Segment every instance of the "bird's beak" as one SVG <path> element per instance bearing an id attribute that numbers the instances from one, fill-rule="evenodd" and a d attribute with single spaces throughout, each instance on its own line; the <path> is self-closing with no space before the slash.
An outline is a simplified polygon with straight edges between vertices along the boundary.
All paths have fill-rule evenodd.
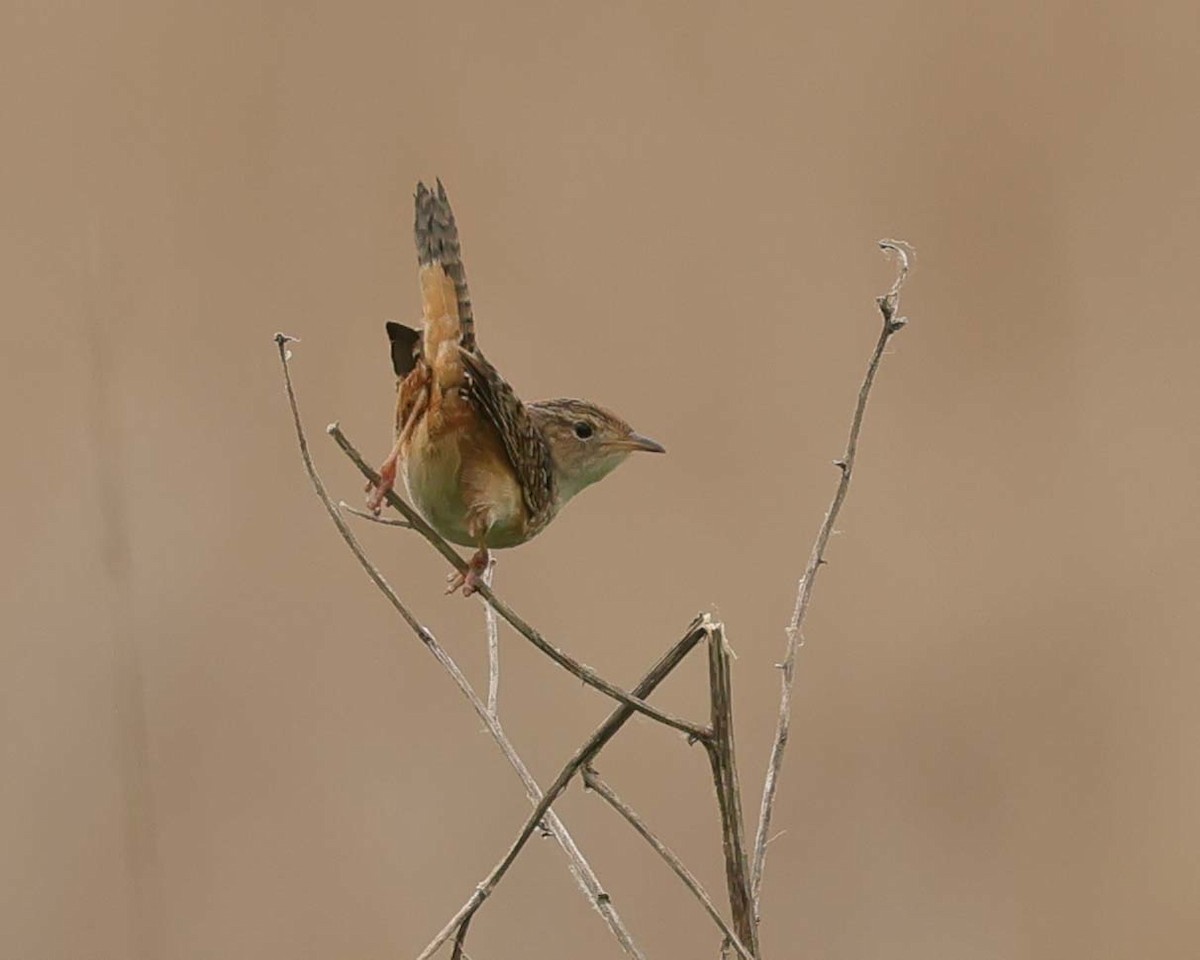
<path id="1" fill-rule="evenodd" d="M 626 439 L 626 443 L 631 450 L 637 450 L 656 453 L 666 453 L 665 448 L 659 443 L 649 438 L 636 433 L 631 433 Z"/>

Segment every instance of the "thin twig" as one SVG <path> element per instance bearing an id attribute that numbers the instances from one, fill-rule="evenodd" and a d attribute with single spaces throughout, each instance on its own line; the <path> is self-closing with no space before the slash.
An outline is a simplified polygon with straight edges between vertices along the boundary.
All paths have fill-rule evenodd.
<path id="1" fill-rule="evenodd" d="M 456 936 L 463 925 L 468 923 L 512 865 L 542 819 L 582 766 L 594 758 L 636 711 L 631 705 L 621 704 L 575 752 L 546 791 L 541 801 L 530 814 L 509 849 L 490 872 L 477 886 L 466 902 L 420 954 L 418 960 L 427 960 L 452 936 Z M 636 697 L 644 697 L 650 694 L 707 634 L 701 618 L 696 618 L 682 638 L 651 668 L 634 689 Z"/>
<path id="2" fill-rule="evenodd" d="M 381 525 L 412 529 L 412 525 L 408 521 L 378 516 L 368 511 L 355 508 L 342 500 L 337 503 L 339 509 L 362 519 Z"/>
<path id="3" fill-rule="evenodd" d="M 848 492 L 856 457 L 858 443 L 868 399 L 881 361 L 891 337 L 907 323 L 906 318 L 897 316 L 901 290 L 909 272 L 911 249 L 906 243 L 882 239 L 878 245 L 885 251 L 894 253 L 898 261 L 897 275 L 889 291 L 875 300 L 882 317 L 882 327 L 859 392 L 844 455 L 834 463 L 840 470 L 840 478 L 832 501 L 819 530 L 804 572 L 799 581 L 793 614 L 786 631 L 787 640 L 785 660 L 780 664 L 782 692 L 778 720 L 763 790 L 751 872 L 751 888 L 756 922 L 760 914 L 761 889 L 767 843 L 780 770 L 789 734 L 795 658 L 818 569 L 825 563 L 824 554 L 837 517 Z"/>
<path id="4" fill-rule="evenodd" d="M 531 626 L 495 595 L 487 585 L 481 583 L 476 590 L 504 620 L 553 661 L 585 683 L 638 712 L 686 734 L 691 740 L 705 742 L 709 735 L 707 728 L 656 708 L 607 681 L 591 668 L 577 661 L 547 641 Z M 460 573 L 467 572 L 467 564 L 441 536 L 407 503 L 391 490 L 387 490 L 385 501 L 395 509 Z M 341 430 L 339 424 L 333 423 L 326 430 L 372 485 L 379 485 L 379 474 L 368 465 Z"/>
<path id="5" fill-rule="evenodd" d="M 498 622 L 495 612 L 486 599 L 480 599 L 484 606 L 489 668 L 489 674 L 487 704 L 488 710 L 494 717 L 498 715 L 498 701 L 500 672 Z M 492 559 L 483 575 L 483 582 L 489 588 L 493 586 L 496 562 Z"/>
<path id="6" fill-rule="evenodd" d="M 465 960 L 464 954 L 465 954 L 464 948 L 465 940 L 469 927 L 471 918 L 467 917 L 459 928 L 455 936 L 453 947 L 451 960 Z"/>
<path id="7" fill-rule="evenodd" d="M 722 625 L 705 617 L 707 638 L 712 729 L 714 736 L 706 745 L 711 767 L 722 827 L 723 852 L 732 922 L 740 940 L 756 958 L 760 954 L 753 906 L 739 782 L 736 761 L 732 707 L 732 684 L 730 672 L 730 653 L 726 645 Z"/>
<path id="8" fill-rule="evenodd" d="M 668 846 L 651 830 L 633 808 L 624 802 L 592 766 L 586 765 L 582 773 L 585 785 L 600 796 L 628 822 L 640 836 L 647 841 L 698 900 L 716 924 L 732 947 L 746 960 L 756 960 L 717 909 L 712 900 L 699 881 Z"/>
<path id="9" fill-rule="evenodd" d="M 440 645 L 431 631 L 420 623 L 369 559 L 329 497 L 312 460 L 290 376 L 286 345 L 294 339 L 278 333 L 275 339 L 278 344 L 288 398 L 303 462 L 313 487 L 350 550 L 371 579 L 447 673 L 466 698 L 520 779 L 531 804 L 540 804 L 543 795 L 534 778 L 497 721 L 456 663 Z M 628 955 L 638 960 L 644 960 L 643 954 L 632 938 L 595 873 L 561 820 L 554 811 L 547 811 L 542 822 L 566 854 L 571 873 L 589 901 L 602 916 L 613 935 Z"/>

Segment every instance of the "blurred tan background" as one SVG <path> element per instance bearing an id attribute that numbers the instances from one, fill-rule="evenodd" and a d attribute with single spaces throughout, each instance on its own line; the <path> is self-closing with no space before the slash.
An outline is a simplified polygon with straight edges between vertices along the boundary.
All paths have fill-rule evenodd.
<path id="1" fill-rule="evenodd" d="M 1195 5 L 723 4 L 78 4 L 8 3 L 0 33 L 4 144 L 2 387 L 6 442 L 0 681 L 0 955 L 13 958 L 389 958 L 415 956 L 503 850 L 528 809 L 518 784 L 456 691 L 401 626 L 342 546 L 300 471 L 271 334 L 301 336 L 293 369 L 320 466 L 336 496 L 358 500 L 361 481 L 320 430 L 335 418 L 373 460 L 388 447 L 393 387 L 382 321 L 417 316 L 410 196 L 417 178 L 444 178 L 459 216 L 482 342 L 524 397 L 577 394 L 607 403 L 669 447 L 669 457 L 638 459 L 583 496 L 536 542 L 500 557 L 499 591 L 549 636 L 616 681 L 630 684 L 700 609 L 718 613 L 733 639 L 742 775 L 753 816 L 776 708 L 778 661 L 797 576 L 832 490 L 851 406 L 878 323 L 872 302 L 893 276 L 873 241 L 900 235 L 920 252 L 902 307 L 912 321 L 885 362 L 864 436 L 858 475 L 817 593 L 799 665 L 795 724 L 765 884 L 765 958 L 1192 958 L 1200 952 L 1200 816 L 1197 468 L 1198 35 Z M 714 930 L 666 870 L 597 799 L 573 787 L 560 808 L 649 957 L 715 957 Z M 471 930 L 475 959 L 618 956 L 548 840 L 531 848 Z M 701 752 L 640 721 L 605 754 L 599 767 L 722 895 L 715 807 Z M 506 633 L 502 717 L 543 782 L 609 706 Z M 372 528 L 361 534 L 402 592 L 477 680 L 484 664 L 480 605 L 440 595 L 444 567 L 412 535 Z M 699 716 L 703 675 L 699 660 L 664 687 L 661 703 Z"/>

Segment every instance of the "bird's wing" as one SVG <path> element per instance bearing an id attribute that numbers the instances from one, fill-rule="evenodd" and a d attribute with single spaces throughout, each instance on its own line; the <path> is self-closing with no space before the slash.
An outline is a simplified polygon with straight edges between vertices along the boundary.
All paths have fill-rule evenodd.
<path id="1" fill-rule="evenodd" d="M 469 395 L 473 403 L 496 429 L 519 481 L 531 522 L 548 519 L 555 500 L 555 483 L 549 446 L 544 436 L 531 417 L 527 408 L 493 366 L 477 351 L 469 352 L 464 349 L 461 353 L 462 362 L 468 375 Z"/>

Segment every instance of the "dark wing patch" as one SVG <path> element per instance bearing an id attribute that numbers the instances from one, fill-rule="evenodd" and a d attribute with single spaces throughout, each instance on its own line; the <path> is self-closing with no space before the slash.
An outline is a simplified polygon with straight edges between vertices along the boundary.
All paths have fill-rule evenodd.
<path id="1" fill-rule="evenodd" d="M 492 365 L 479 352 L 471 353 L 463 350 L 462 359 L 469 376 L 469 395 L 476 406 L 496 428 L 521 485 L 524 502 L 534 524 L 547 519 L 555 501 L 555 483 L 549 447 L 543 435 L 530 416 L 526 407 Z"/>
<path id="2" fill-rule="evenodd" d="M 390 342 L 393 367 L 397 377 L 403 379 L 415 368 L 420 351 L 422 336 L 421 332 L 401 324 L 388 321 L 386 327 Z"/>

